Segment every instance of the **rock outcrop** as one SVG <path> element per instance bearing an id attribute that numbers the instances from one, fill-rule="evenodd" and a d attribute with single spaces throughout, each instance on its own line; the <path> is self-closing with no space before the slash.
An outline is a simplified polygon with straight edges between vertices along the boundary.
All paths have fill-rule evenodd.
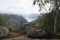
<path id="1" fill-rule="evenodd" d="M 33 31 L 28 34 L 28 38 L 34 38 L 32 39 L 40 38 L 38 39 L 44 38 L 42 39 L 47 38 L 48 39 L 53 38 L 57 38 L 55 37 L 59 38 L 60 38 L 60 37 L 57 37 L 55 34 L 51 33 L 47 33 L 47 32 L 43 30 L 44 31 L 40 31 L 36 30 L 38 31 Z"/>
<path id="2" fill-rule="evenodd" d="M 43 38 L 46 34 L 46 32 L 45 31 L 37 30 L 38 31 L 33 31 L 28 34 L 28 38 Z"/>
<path id="3" fill-rule="evenodd" d="M 0 27 L 0 37 L 6 37 L 9 33 L 9 29 L 5 27 L 1 26 Z"/>

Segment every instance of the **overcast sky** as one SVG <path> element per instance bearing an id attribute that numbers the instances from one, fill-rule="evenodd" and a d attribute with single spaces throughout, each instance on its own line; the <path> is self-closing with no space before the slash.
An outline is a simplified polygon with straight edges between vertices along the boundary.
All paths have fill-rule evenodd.
<path id="1" fill-rule="evenodd" d="M 21 13 L 19 14 L 25 14 L 23 13 L 28 14 L 35 13 L 39 13 L 38 10 L 38 6 L 33 6 L 33 0 L 0 0 L 0 12 L 8 12 L 12 13 L 10 12 L 15 13 L 19 13 L 17 14 Z"/>

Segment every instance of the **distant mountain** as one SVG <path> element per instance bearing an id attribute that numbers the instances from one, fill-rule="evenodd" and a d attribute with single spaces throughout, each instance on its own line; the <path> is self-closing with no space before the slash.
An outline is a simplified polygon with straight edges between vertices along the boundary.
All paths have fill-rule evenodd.
<path id="1" fill-rule="evenodd" d="M 30 22 L 36 20 L 38 17 L 40 15 L 35 13 L 35 14 L 29 14 L 29 15 L 25 15 L 24 13 L 22 16 L 21 14 L 18 15 L 18 14 L 10 14 L 10 13 L 8 14 L 8 13 L 5 13 L 9 21 L 9 22 L 11 25 L 16 26 L 18 29 L 21 29 L 24 28 L 24 25 L 29 22 L 28 21 Z M 32 23 L 29 23 L 29 24 L 32 24 Z M 28 19 L 26 20 L 26 19 Z M 27 21 L 27 20 L 29 20 Z"/>
<path id="2" fill-rule="evenodd" d="M 15 15 L 21 16 L 20 15 L 24 17 L 26 19 L 28 19 L 26 20 L 30 22 L 38 18 L 39 15 L 40 17 L 40 13 L 30 13 L 32 14 L 28 13 L 29 14 L 23 13 L 2 13 L 5 14 L 12 15 L 10 14 Z"/>
<path id="3" fill-rule="evenodd" d="M 27 16 L 32 19 L 37 19 L 39 15 L 40 14 L 32 14 Z"/>
<path id="4" fill-rule="evenodd" d="M 35 13 L 27 15 L 21 15 L 24 17 L 30 22 L 37 19 L 39 15 L 40 17 L 40 14 L 35 14 L 37 13 L 33 14 Z"/>
<path id="5" fill-rule="evenodd" d="M 7 15 L 7 17 L 9 21 L 10 25 L 12 25 L 16 26 L 16 28 L 20 29 L 25 28 L 22 26 L 26 23 L 28 23 L 28 21 L 22 16 L 15 15 L 11 14 L 12 15 Z"/>

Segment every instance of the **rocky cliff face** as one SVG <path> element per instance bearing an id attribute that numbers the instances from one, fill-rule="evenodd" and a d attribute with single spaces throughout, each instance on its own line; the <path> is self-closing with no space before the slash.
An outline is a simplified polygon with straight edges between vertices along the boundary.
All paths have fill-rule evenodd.
<path id="1" fill-rule="evenodd" d="M 23 26 L 23 25 L 28 22 L 23 16 L 13 15 L 7 15 L 7 17 L 11 26 L 12 25 L 16 26 L 16 28 L 21 29 L 25 28 Z"/>

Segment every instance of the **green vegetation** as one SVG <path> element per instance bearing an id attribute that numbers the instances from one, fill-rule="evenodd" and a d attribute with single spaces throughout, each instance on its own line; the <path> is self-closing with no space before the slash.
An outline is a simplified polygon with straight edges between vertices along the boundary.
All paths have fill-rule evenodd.
<path id="1" fill-rule="evenodd" d="M 11 31 L 15 31 L 18 30 L 14 27 L 12 26 L 14 25 L 11 26 L 6 15 L 4 14 L 0 14 L 0 26 L 2 26 L 6 27 Z"/>
<path id="2" fill-rule="evenodd" d="M 8 24 L 8 20 L 5 15 L 0 14 L 0 26 L 7 26 Z"/>
<path id="3" fill-rule="evenodd" d="M 47 33 L 58 34 L 60 33 L 60 20 L 58 15 L 57 22 L 57 31 L 58 32 L 54 33 L 54 21 L 56 13 L 56 12 L 53 11 L 49 13 L 42 14 L 42 16 L 39 16 L 36 23 L 35 24 L 35 28 L 38 29 L 42 29 L 46 31 Z"/>
<path id="4" fill-rule="evenodd" d="M 60 2 L 60 0 L 34 0 L 33 5 L 37 4 L 39 8 L 39 11 L 42 11 L 43 8 L 46 12 L 46 13 L 39 17 L 36 23 L 35 24 L 36 29 L 41 29 L 45 30 L 48 34 L 57 35 L 59 34 L 59 38 L 60 36 L 60 8 L 59 10 L 60 5 L 59 7 L 60 3 L 57 2 Z M 45 4 L 50 4 L 50 7 L 49 7 Z M 47 8 L 44 6 L 47 6 L 49 8 L 47 12 Z M 52 5 L 54 6 L 51 6 Z M 45 8 L 44 9 L 44 7 L 45 7 Z M 49 12 L 48 13 L 48 11 L 49 11 Z"/>
<path id="5" fill-rule="evenodd" d="M 16 33 L 16 36 L 23 35 L 27 34 L 27 30 L 22 29 L 21 31 L 20 26 L 21 25 L 16 23 L 16 25 L 11 24 L 13 25 L 11 25 L 9 20 L 8 17 L 10 15 L 0 14 L 0 26 L 3 26 L 8 28 L 10 32 L 10 36 L 13 36 L 11 37 L 15 36 Z M 19 29 L 16 28 L 20 27 L 19 28 Z M 18 22 L 18 19 L 17 20 Z M 23 20 L 24 20 L 24 19 L 23 18 Z"/>
<path id="6" fill-rule="evenodd" d="M 46 31 L 49 32 L 53 32 L 54 23 L 55 13 L 56 12 L 50 12 L 52 13 L 48 13 L 44 14 L 42 18 L 43 24 L 42 28 Z"/>

